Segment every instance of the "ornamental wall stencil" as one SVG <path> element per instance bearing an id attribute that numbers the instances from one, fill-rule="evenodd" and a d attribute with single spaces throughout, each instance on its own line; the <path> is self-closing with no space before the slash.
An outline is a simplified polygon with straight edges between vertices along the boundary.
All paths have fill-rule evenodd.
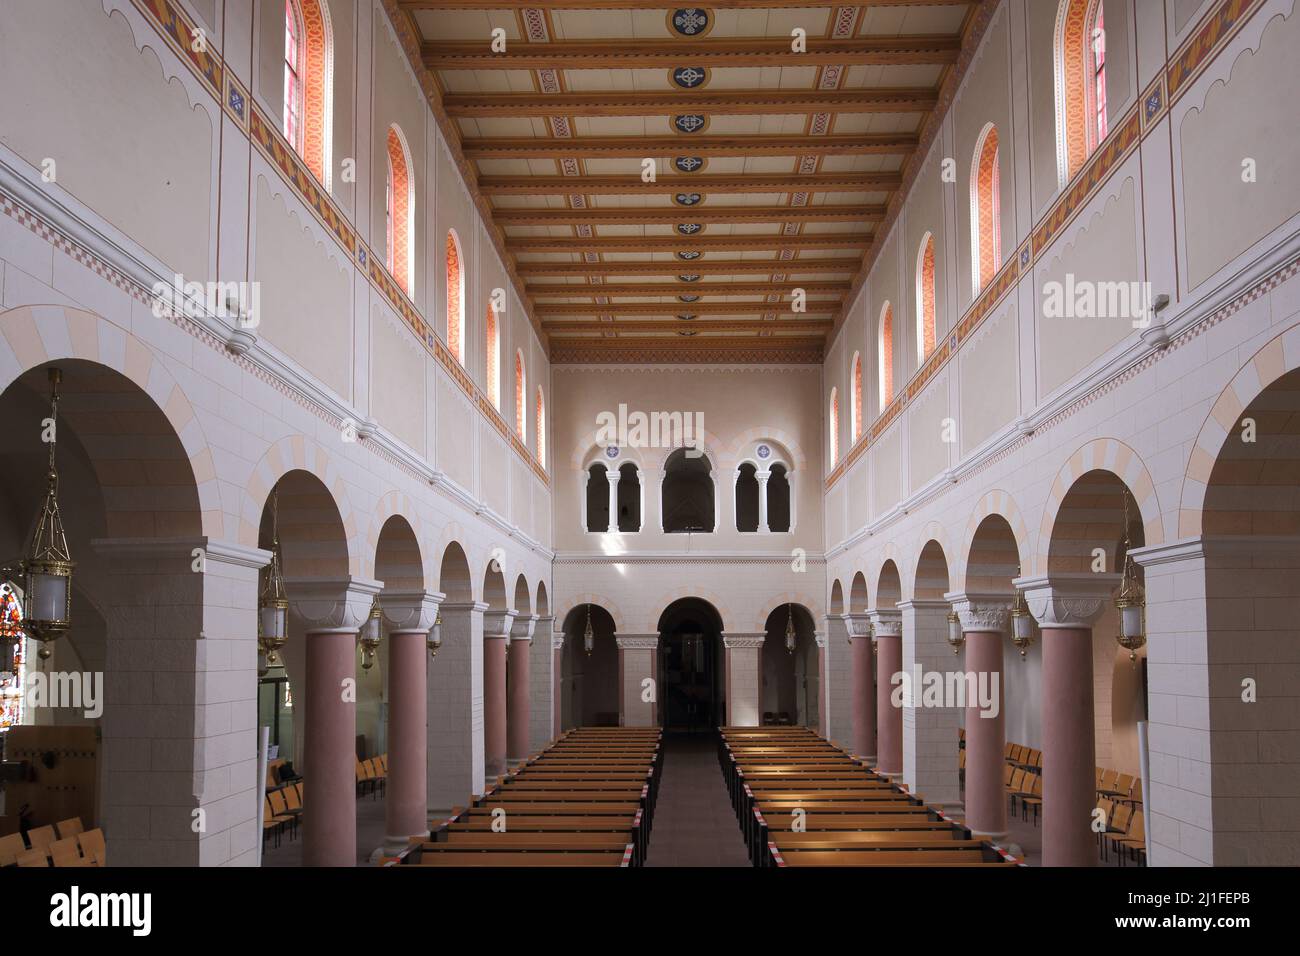
<path id="1" fill-rule="evenodd" d="M 688 261 L 692 261 L 700 258 L 702 254 L 700 251 L 679 251 L 676 256 L 680 259 Z"/>
<path id="2" fill-rule="evenodd" d="M 676 228 L 679 234 L 686 236 L 698 234 L 703 228 L 702 224 L 696 223 L 688 223 L 686 224 L 678 224 Z"/>
<path id="3" fill-rule="evenodd" d="M 702 200 L 702 195 L 698 193 L 676 193 L 673 200 L 680 205 L 685 206 L 693 206 L 699 204 Z"/>
<path id="4" fill-rule="evenodd" d="M 669 16 L 669 23 L 672 30 L 679 35 L 685 37 L 698 37 L 707 33 L 712 23 L 711 15 L 705 8 L 679 8 L 671 12 Z"/>
<path id="5" fill-rule="evenodd" d="M 683 274 L 678 276 L 679 281 L 690 283 L 698 281 L 701 277 L 699 274 Z"/>
<path id="6" fill-rule="evenodd" d="M 700 297 L 699 295 L 691 294 L 686 295 L 679 295 L 678 297 L 679 301 L 689 304 L 699 301 Z"/>
<path id="7" fill-rule="evenodd" d="M 707 82 L 709 74 L 707 68 L 694 66 L 674 68 L 670 74 L 671 81 L 676 86 L 683 89 L 695 89 L 701 87 Z"/>
<path id="8" fill-rule="evenodd" d="M 683 133 L 689 134 L 698 132 L 705 128 L 708 122 L 707 117 L 701 114 L 682 114 L 674 116 L 673 122 L 674 128 Z"/>
<path id="9" fill-rule="evenodd" d="M 705 164 L 704 158 L 696 156 L 683 156 L 674 158 L 674 166 L 679 172 L 686 173 L 693 173 L 702 169 Z"/>

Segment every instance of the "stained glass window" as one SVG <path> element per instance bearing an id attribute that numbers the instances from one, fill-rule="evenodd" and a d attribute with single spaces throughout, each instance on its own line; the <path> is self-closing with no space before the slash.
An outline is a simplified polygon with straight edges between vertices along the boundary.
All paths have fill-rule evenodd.
<path id="1" fill-rule="evenodd" d="M 12 661 L 0 668 L 0 732 L 21 723 L 23 714 L 26 661 L 26 638 L 21 626 L 23 615 L 20 599 L 10 583 L 2 583 L 0 587 L 0 635 L 8 641 L 17 638 L 14 647 Z"/>

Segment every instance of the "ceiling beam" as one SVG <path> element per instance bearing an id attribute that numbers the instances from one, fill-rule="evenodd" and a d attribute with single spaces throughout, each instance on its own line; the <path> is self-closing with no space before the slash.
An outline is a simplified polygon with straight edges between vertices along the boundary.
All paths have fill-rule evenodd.
<path id="1" fill-rule="evenodd" d="M 789 66 L 927 64 L 943 65 L 955 63 L 962 47 L 960 35 L 921 35 L 873 36 L 844 39 L 807 38 L 807 51 L 794 53 L 789 37 L 750 39 L 726 38 L 698 38 L 685 47 L 679 42 L 640 39 L 559 41 L 540 43 L 510 43 L 503 52 L 493 52 L 489 38 L 473 42 L 443 43 L 427 42 L 422 45 L 422 59 L 429 70 L 532 69 L 670 69 L 684 65 L 707 68 Z"/>
<path id="2" fill-rule="evenodd" d="M 648 319 L 623 322 L 615 324 L 590 320 L 580 321 L 563 321 L 553 320 L 545 322 L 545 331 L 552 336 L 568 336 L 597 333 L 603 336 L 612 330 L 621 335 L 651 332 L 674 332 L 688 330 L 704 333 L 731 332 L 802 332 L 814 334 L 830 329 L 831 321 L 822 319 L 782 320 L 752 320 L 701 319 L 685 321 L 677 319 L 667 321 Z"/>
<path id="3" fill-rule="evenodd" d="M 915 133 L 866 133 L 860 136 L 781 136 L 777 135 L 716 137 L 706 135 L 654 137 L 577 137 L 570 139 L 538 138 L 465 138 L 461 144 L 463 153 L 471 160 L 581 157 L 586 158 L 627 158 L 664 157 L 687 154 L 704 157 L 726 156 L 837 155 L 909 155 L 918 144 Z"/>
<path id="4" fill-rule="evenodd" d="M 762 274 L 805 274 L 826 273 L 855 274 L 861 266 L 861 259 L 856 256 L 832 259 L 776 261 L 732 260 L 697 261 L 692 263 L 644 261 L 582 263 L 549 263 L 517 262 L 517 273 L 522 276 L 621 275 L 667 275 L 690 274 L 713 275 Z"/>
<path id="5" fill-rule="evenodd" d="M 542 305 L 535 306 L 535 314 L 541 319 L 552 316 L 605 315 L 661 315 L 674 316 L 680 314 L 715 315 L 758 315 L 766 313 L 788 316 L 795 315 L 789 307 L 789 303 L 668 303 L 623 303 L 615 305 L 576 304 Z M 840 305 L 839 299 L 822 303 L 809 302 L 807 311 L 801 315 L 835 316 Z"/>
<path id="6" fill-rule="evenodd" d="M 497 225 L 548 225 L 608 223 L 638 225 L 646 224 L 707 223 L 749 223 L 817 221 L 826 222 L 867 222 L 882 219 L 886 208 L 881 205 L 834 205 L 796 207 L 778 206 L 697 206 L 690 207 L 617 207 L 578 209 L 539 209 L 512 207 L 496 207 L 493 211 L 493 219 Z"/>
<path id="7" fill-rule="evenodd" d="M 479 190 L 486 195 L 549 195 L 580 194 L 629 195 L 641 193 L 666 194 L 689 192 L 728 194 L 754 192 L 858 192 L 896 189 L 902 179 L 897 172 L 862 172 L 856 173 L 757 175 L 712 175 L 672 174 L 647 182 L 637 175 L 623 176 L 489 176 L 478 179 Z"/>
<path id="8" fill-rule="evenodd" d="M 673 9 L 677 3 L 647 2 L 643 0 L 398 0 L 399 6 L 407 10 L 440 10 L 455 11 L 478 10 L 522 10 L 532 8 L 547 10 L 622 10 Z M 831 4 L 830 0 L 711 0 L 708 6 L 714 9 L 803 9 L 824 8 Z M 860 7 L 959 6 L 978 6 L 983 0 L 856 0 L 845 5 Z"/>
<path id="9" fill-rule="evenodd" d="M 866 249 L 872 244 L 872 233 L 819 233 L 788 236 L 776 234 L 769 236 L 739 235 L 733 236 L 657 237 L 546 237 L 507 239 L 506 248 L 513 253 L 566 252 L 570 253 L 619 251 L 626 252 L 686 251 L 690 250 L 706 252 L 710 250 L 745 251 L 792 249 Z M 691 264 L 682 259 L 684 268 Z"/>
<path id="10" fill-rule="evenodd" d="M 762 89 L 694 92 L 649 92 L 627 91 L 605 92 L 445 94 L 443 108 L 452 118 L 580 116 L 653 116 L 697 113 L 735 115 L 830 112 L 845 113 L 925 113 L 937 105 L 937 93 L 933 88 L 873 87 L 861 89 L 819 91 Z M 683 134 L 683 146 L 690 141 L 690 134 Z"/>
<path id="11" fill-rule="evenodd" d="M 763 295 L 788 292 L 801 289 L 808 293 L 842 293 L 848 291 L 851 283 L 830 281 L 798 282 L 742 281 L 726 283 L 659 283 L 580 285 L 564 283 L 533 283 L 525 286 L 525 293 L 535 300 L 576 297 L 610 296 L 677 295 L 686 292 L 707 295 Z"/>

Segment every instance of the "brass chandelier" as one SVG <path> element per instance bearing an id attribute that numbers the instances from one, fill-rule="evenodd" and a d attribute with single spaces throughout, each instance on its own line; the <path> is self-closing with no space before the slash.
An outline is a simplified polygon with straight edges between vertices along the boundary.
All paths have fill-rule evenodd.
<path id="1" fill-rule="evenodd" d="M 0 571 L 5 581 L 12 583 L 20 578 L 24 601 L 23 632 L 40 643 L 39 658 L 48 659 L 52 652 L 50 644 L 69 631 L 71 624 L 72 579 L 75 563 L 71 558 L 59 509 L 56 458 L 57 419 L 61 370 L 52 367 L 48 372 L 51 394 L 51 410 L 47 421 L 49 444 L 46 493 L 26 556 L 13 568 L 7 567 Z M 7 640 L 6 662 L 13 655 Z"/>
<path id="2" fill-rule="evenodd" d="M 263 673 L 272 666 L 277 666 L 280 662 L 277 654 L 287 641 L 287 625 L 288 603 L 283 574 L 281 549 L 278 537 L 278 489 L 271 494 L 272 523 L 271 560 L 262 574 L 263 582 L 259 598 L 258 643 L 264 659 Z"/>
<path id="3" fill-rule="evenodd" d="M 1145 607 L 1145 591 L 1138 577 L 1138 569 L 1130 554 L 1131 542 L 1129 532 L 1129 495 L 1126 490 L 1123 494 L 1124 512 L 1124 533 L 1123 546 L 1125 554 L 1121 585 L 1115 599 L 1115 606 L 1119 613 L 1119 630 L 1116 639 L 1120 646 L 1129 651 L 1130 661 L 1136 662 L 1136 652 L 1146 644 Z"/>

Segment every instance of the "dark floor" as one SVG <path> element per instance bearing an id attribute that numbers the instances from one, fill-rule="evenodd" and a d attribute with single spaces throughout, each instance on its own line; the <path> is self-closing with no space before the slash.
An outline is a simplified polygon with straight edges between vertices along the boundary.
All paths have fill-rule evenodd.
<path id="1" fill-rule="evenodd" d="M 645 865 L 661 867 L 689 866 L 708 867 L 740 867 L 750 865 L 741 831 L 729 798 L 717 757 L 717 736 L 713 733 L 665 735 L 663 775 L 655 807 L 655 816 Z"/>

